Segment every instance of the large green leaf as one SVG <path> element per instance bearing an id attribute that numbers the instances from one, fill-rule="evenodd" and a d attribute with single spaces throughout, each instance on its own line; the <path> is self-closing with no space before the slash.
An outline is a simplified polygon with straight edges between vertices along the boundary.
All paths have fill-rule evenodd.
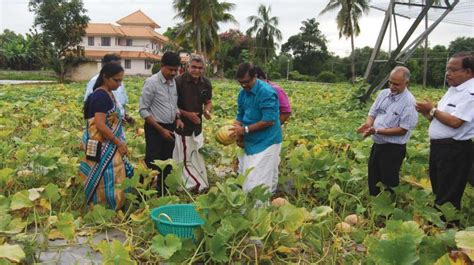
<path id="1" fill-rule="evenodd" d="M 372 237 L 367 239 L 367 243 L 369 258 L 378 264 L 391 264 L 396 265 L 413 264 L 419 260 L 417 249 L 422 240 L 425 235 L 415 222 L 411 221 L 406 222 L 398 221 L 388 221 L 386 227 L 380 231 L 380 239 Z"/>
<path id="2" fill-rule="evenodd" d="M 279 209 L 279 221 L 284 227 L 287 231 L 292 232 L 296 231 L 298 229 L 303 225 L 307 211 L 303 208 L 298 208 L 290 204 L 282 205 Z"/>
<path id="3" fill-rule="evenodd" d="M 372 209 L 376 215 L 388 216 L 394 212 L 395 206 L 394 208 L 395 203 L 390 199 L 389 195 L 385 192 L 384 192 L 375 197 L 371 197 L 371 203 Z"/>
<path id="4" fill-rule="evenodd" d="M 62 213 L 58 216 L 58 220 L 55 224 L 59 232 L 63 235 L 65 239 L 72 240 L 75 238 L 75 229 L 74 218 L 72 214 L 70 213 Z"/>
<path id="5" fill-rule="evenodd" d="M 319 220 L 324 217 L 326 216 L 334 210 L 331 207 L 327 206 L 319 206 L 314 208 L 313 208 L 311 212 L 311 215 L 314 219 Z"/>
<path id="6" fill-rule="evenodd" d="M 25 258 L 25 253 L 22 248 L 18 245 L 9 245 L 8 243 L 4 243 L 6 244 L 0 245 L 0 258 L 5 258 L 13 262 L 18 263 Z"/>
<path id="7" fill-rule="evenodd" d="M 469 257 L 472 260 L 474 260 L 474 229 L 470 231 L 460 231 L 456 233 L 455 238 L 456 243 L 458 248 L 462 249 Z"/>
<path id="8" fill-rule="evenodd" d="M 44 193 L 50 202 L 53 203 L 57 202 L 60 198 L 61 197 L 59 193 L 59 188 L 56 184 L 50 183 L 45 187 Z"/>
<path id="9" fill-rule="evenodd" d="M 0 183 L 4 182 L 2 183 L 8 182 L 13 175 L 15 171 L 14 169 L 8 168 L 2 168 L 4 169 L 0 169 Z"/>
<path id="10" fill-rule="evenodd" d="M 114 210 L 107 209 L 102 205 L 95 205 L 92 211 L 91 211 L 85 215 L 84 220 L 91 223 L 96 224 L 104 224 L 110 222 L 113 216 L 114 218 L 115 214 Z"/>
<path id="11" fill-rule="evenodd" d="M 252 209 L 249 214 L 249 218 L 252 222 L 251 233 L 253 239 L 261 240 L 262 239 L 272 230 L 272 218 L 271 214 L 267 209 L 260 207 L 261 208 Z"/>
<path id="12" fill-rule="evenodd" d="M 369 256 L 376 264 L 399 265 L 404 265 L 413 264 L 419 260 L 416 250 L 416 246 L 410 236 L 404 235 L 391 240 L 377 240 L 373 238 L 367 239 L 367 244 Z"/>
<path id="13" fill-rule="evenodd" d="M 25 190 L 24 190 L 14 194 L 11 200 L 10 209 L 14 211 L 15 210 L 20 210 L 26 208 L 30 208 L 34 206 L 33 202 L 29 199 L 29 192 Z"/>
<path id="14" fill-rule="evenodd" d="M 105 241 L 101 241 L 97 246 L 103 257 L 103 263 L 101 264 L 108 265 L 113 265 L 122 264 L 126 265 L 131 264 L 137 264 L 137 262 L 132 260 L 129 253 L 130 248 L 126 246 L 121 242 L 115 239 L 112 243 Z"/>
<path id="15" fill-rule="evenodd" d="M 165 236 L 159 235 L 154 236 L 152 240 L 151 249 L 154 252 L 165 259 L 168 259 L 173 256 L 176 252 L 182 248 L 182 244 L 181 240 L 175 235 L 173 234 L 169 234 Z"/>

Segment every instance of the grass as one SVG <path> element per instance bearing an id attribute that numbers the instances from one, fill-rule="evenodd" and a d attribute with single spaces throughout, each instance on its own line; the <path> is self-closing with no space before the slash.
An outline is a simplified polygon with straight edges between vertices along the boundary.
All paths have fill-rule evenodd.
<path id="1" fill-rule="evenodd" d="M 29 80 L 50 81 L 57 81 L 56 76 L 54 72 L 52 71 L 20 71 L 4 70 L 0 70 L 0 80 Z"/>

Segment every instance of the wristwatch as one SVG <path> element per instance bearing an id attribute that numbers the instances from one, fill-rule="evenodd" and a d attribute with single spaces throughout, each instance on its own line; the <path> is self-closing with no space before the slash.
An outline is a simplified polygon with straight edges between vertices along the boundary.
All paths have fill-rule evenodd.
<path id="1" fill-rule="evenodd" d="M 249 132 L 249 127 L 247 126 L 245 126 L 244 129 L 245 134 L 248 134 Z"/>
<path id="2" fill-rule="evenodd" d="M 438 108 L 434 107 L 429 111 L 429 115 L 432 117 L 434 117 L 435 113 L 437 110 L 437 109 Z"/>

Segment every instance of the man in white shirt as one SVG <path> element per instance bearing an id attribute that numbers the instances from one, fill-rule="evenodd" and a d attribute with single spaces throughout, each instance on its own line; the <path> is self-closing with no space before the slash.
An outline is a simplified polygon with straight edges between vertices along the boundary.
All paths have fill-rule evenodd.
<path id="1" fill-rule="evenodd" d="M 452 203 L 457 209 L 461 209 L 461 200 L 467 182 L 468 176 L 474 156 L 471 138 L 474 138 L 474 55 L 471 53 L 459 53 L 452 56 L 448 62 L 446 69 L 446 73 L 447 81 L 450 86 L 445 94 L 436 106 L 432 103 L 428 101 L 424 102 L 417 102 L 416 107 L 417 111 L 423 114 L 431 122 L 429 127 L 430 147 L 429 172 L 433 193 L 436 195 L 435 202 L 438 206 L 448 202 Z"/>
<path id="2" fill-rule="evenodd" d="M 113 94 L 116 100 L 117 107 L 119 108 L 123 119 L 131 123 L 134 122 L 132 118 L 126 115 L 125 107 L 128 102 L 128 96 L 124 87 L 124 83 L 122 82 L 119 88 L 113 91 Z M 103 66 L 109 63 L 113 63 L 120 64 L 122 58 L 117 55 L 113 54 L 105 54 L 101 61 Z M 84 101 L 86 101 L 88 97 L 93 91 L 93 87 L 98 77 L 98 74 L 91 78 L 87 85 L 84 97 Z"/>
<path id="3" fill-rule="evenodd" d="M 410 78 L 410 72 L 408 68 L 401 66 L 397 66 L 392 71 L 389 78 L 389 88 L 382 90 L 377 97 L 370 110 L 365 123 L 363 123 L 356 131 L 365 137 L 372 136 L 374 143 L 372 146 L 368 164 L 368 178 L 369 194 L 375 196 L 379 194 L 381 190 L 376 186 L 380 181 L 390 192 L 393 187 L 399 186 L 399 172 L 403 161 L 406 155 L 406 144 L 411 136 L 411 132 L 415 127 L 418 121 L 418 114 L 414 108 L 416 100 L 408 89 Z"/>

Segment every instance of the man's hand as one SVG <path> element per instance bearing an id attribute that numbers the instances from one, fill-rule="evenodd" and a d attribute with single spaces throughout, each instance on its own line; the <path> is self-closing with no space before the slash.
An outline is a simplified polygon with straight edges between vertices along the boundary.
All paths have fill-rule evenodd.
<path id="1" fill-rule="evenodd" d="M 427 100 L 423 102 L 417 102 L 415 106 L 415 109 L 419 112 L 423 114 L 428 114 L 430 111 L 434 106 L 434 104 L 429 100 Z"/>
<path id="2" fill-rule="evenodd" d="M 164 138 L 168 141 L 173 142 L 175 140 L 174 135 L 175 134 L 171 131 L 163 128 L 160 132 L 160 133 L 163 137 Z"/>
<path id="3" fill-rule="evenodd" d="M 240 124 L 233 124 L 234 127 L 229 130 L 232 131 L 229 136 L 232 137 L 236 137 L 238 139 L 239 137 L 243 137 L 243 136 L 245 132 L 244 126 L 243 128 Z"/>
<path id="4" fill-rule="evenodd" d="M 357 130 L 358 133 L 363 133 L 368 130 L 371 126 L 369 124 L 365 123 L 361 125 Z"/>
<path id="5" fill-rule="evenodd" d="M 135 123 L 135 121 L 132 117 L 125 114 L 125 117 L 123 119 L 125 124 L 127 124 L 134 125 Z"/>
<path id="6" fill-rule="evenodd" d="M 365 138 L 367 138 L 367 137 L 372 135 L 375 134 L 375 129 L 374 127 L 370 127 L 368 128 L 362 132 L 362 136 Z"/>
<path id="7" fill-rule="evenodd" d="M 194 112 L 182 111 L 181 109 L 181 115 L 182 115 L 188 119 L 193 123 L 196 124 L 200 124 L 201 122 L 201 118 L 200 120 L 199 114 L 198 112 Z"/>
<path id="8" fill-rule="evenodd" d="M 209 110 L 205 109 L 203 113 L 204 117 L 208 120 L 212 119 L 211 118 L 211 114 Z"/>
<path id="9" fill-rule="evenodd" d="M 236 143 L 239 147 L 244 148 L 245 144 L 244 143 L 244 137 L 242 136 L 238 137 L 237 136 Z"/>
<path id="10" fill-rule="evenodd" d="M 176 122 L 176 128 L 178 129 L 182 129 L 184 128 L 184 124 L 181 119 L 177 119 Z"/>

